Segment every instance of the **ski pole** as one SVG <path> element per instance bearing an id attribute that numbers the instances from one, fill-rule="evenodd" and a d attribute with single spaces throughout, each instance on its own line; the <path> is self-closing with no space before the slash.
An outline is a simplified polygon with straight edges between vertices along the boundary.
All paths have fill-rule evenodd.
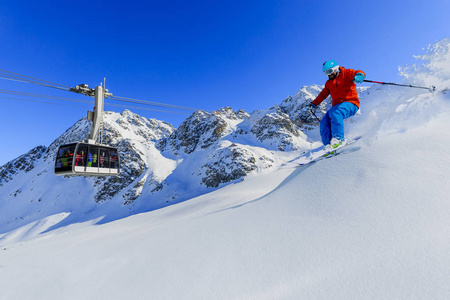
<path id="1" fill-rule="evenodd" d="M 391 83 L 368 80 L 362 80 L 365 82 L 375 83 L 385 85 L 390 85 L 399 86 L 415 88 L 426 89 L 430 91 L 431 92 L 435 91 L 435 86 L 427 87 L 422 87 L 410 85 L 399 84 L 395 83 Z"/>
<path id="2" fill-rule="evenodd" d="M 310 113 L 316 118 L 319 123 L 322 122 L 320 120 L 316 115 L 312 109 L 310 109 Z"/>

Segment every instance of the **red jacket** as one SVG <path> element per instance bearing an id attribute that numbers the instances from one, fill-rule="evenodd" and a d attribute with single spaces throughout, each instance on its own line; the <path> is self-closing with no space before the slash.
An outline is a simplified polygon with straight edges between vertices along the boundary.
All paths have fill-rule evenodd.
<path id="1" fill-rule="evenodd" d="M 337 77 L 333 80 L 327 80 L 324 88 L 321 92 L 312 103 L 318 105 L 324 100 L 331 94 L 332 100 L 332 107 L 343 102 L 350 102 L 358 106 L 358 109 L 360 104 L 356 89 L 356 84 L 352 82 L 354 78 L 357 73 L 361 73 L 365 75 L 363 71 L 359 70 L 347 69 L 341 66 L 340 68 L 340 72 Z"/>

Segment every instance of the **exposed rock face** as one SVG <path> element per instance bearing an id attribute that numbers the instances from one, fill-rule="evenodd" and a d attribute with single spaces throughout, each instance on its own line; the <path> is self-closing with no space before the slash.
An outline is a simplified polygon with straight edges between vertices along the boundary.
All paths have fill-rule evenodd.
<path id="1" fill-rule="evenodd" d="M 273 159 L 264 156 L 258 156 L 257 154 L 241 145 L 233 144 L 224 148 L 220 148 L 210 154 L 208 161 L 210 161 L 202 166 L 200 174 L 203 174 L 201 183 L 208 187 L 218 187 L 220 184 L 229 182 L 243 178 L 247 174 L 259 168 L 267 168 L 272 167 Z"/>
<path id="2" fill-rule="evenodd" d="M 47 148 L 43 146 L 38 146 L 31 150 L 27 153 L 4 165 L 0 167 L 0 186 L 1 186 L 14 178 L 15 175 L 22 171 L 26 173 L 30 172 L 35 166 L 35 162 L 43 157 L 47 151 Z"/>
<path id="3" fill-rule="evenodd" d="M 180 125 L 177 130 L 176 129 L 163 146 L 168 143 L 172 151 L 177 154 L 180 154 L 180 151 L 189 154 L 199 148 L 205 149 L 212 145 L 227 134 L 232 133 L 232 126 L 230 126 L 230 121 L 236 121 L 248 116 L 242 109 L 237 115 L 231 108 L 223 108 L 218 111 L 211 113 L 200 111 L 195 112 Z"/>
<path id="4" fill-rule="evenodd" d="M 289 115 L 284 112 L 281 107 L 276 106 L 268 110 L 252 115 L 248 120 L 250 127 L 250 133 L 262 143 L 270 144 L 271 148 L 283 151 L 292 150 L 297 150 L 301 148 L 306 140 L 306 135 L 303 134 L 290 118 Z"/>

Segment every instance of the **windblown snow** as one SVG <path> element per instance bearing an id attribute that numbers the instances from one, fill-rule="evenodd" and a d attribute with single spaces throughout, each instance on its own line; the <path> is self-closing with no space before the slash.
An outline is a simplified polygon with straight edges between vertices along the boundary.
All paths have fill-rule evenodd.
<path id="1" fill-rule="evenodd" d="M 87 129 L 83 119 L 48 147 L 39 147 L 0 168 L 0 299 L 450 299 L 450 188 L 448 176 L 450 167 L 450 38 L 429 47 L 414 66 L 401 67 L 400 73 L 405 83 L 423 86 L 436 85 L 437 92 L 410 88 L 374 86 L 361 92 L 361 111 L 345 125 L 347 137 L 363 136 L 351 146 L 351 152 L 298 168 L 284 167 L 292 160 L 318 145 L 317 124 L 299 118 L 306 103 L 320 91 L 320 86 L 303 87 L 298 93 L 271 108 L 250 114 L 225 108 L 214 114 L 198 111 L 177 129 L 164 122 L 146 119 L 129 112 L 107 114 L 108 143 L 117 146 L 129 162 L 120 180 L 57 177 L 52 174 L 52 156 L 57 146 L 69 139 L 82 139 Z"/>

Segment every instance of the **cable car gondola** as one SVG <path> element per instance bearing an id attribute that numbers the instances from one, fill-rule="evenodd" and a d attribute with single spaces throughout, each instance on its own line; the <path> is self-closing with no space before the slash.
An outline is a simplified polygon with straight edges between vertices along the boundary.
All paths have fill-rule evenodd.
<path id="1" fill-rule="evenodd" d="M 98 86 L 94 89 L 89 89 L 87 85 L 79 85 L 72 91 L 95 97 L 95 103 L 94 112 L 89 112 L 88 117 L 93 123 L 89 138 L 83 142 L 77 142 L 61 145 L 56 153 L 54 175 L 71 176 L 107 176 L 120 174 L 120 162 L 117 148 L 96 143 L 97 135 L 99 129 L 102 124 L 103 112 L 103 104 L 105 96 L 110 95 L 102 86 Z"/>
<path id="2" fill-rule="evenodd" d="M 118 153 L 116 148 L 104 145 L 95 144 L 91 144 L 83 142 L 79 142 L 69 144 L 61 145 L 58 150 L 55 163 L 55 175 L 84 176 L 95 176 L 120 175 L 120 165 Z"/>

